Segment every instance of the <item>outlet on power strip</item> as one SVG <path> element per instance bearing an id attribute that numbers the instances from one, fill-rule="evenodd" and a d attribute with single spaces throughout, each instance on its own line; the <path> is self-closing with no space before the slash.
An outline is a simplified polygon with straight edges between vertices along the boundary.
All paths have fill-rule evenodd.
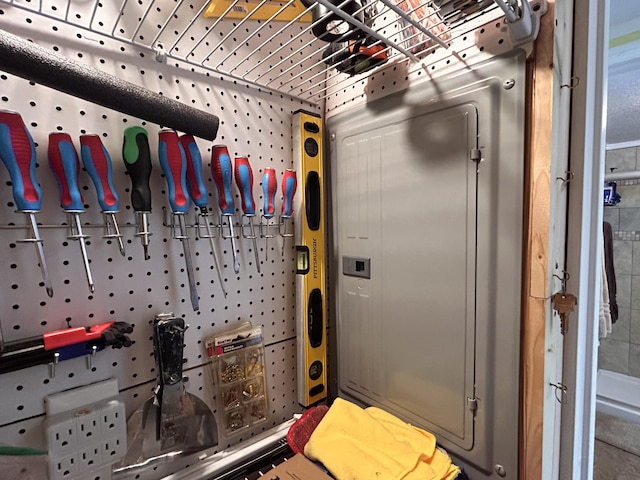
<path id="1" fill-rule="evenodd" d="M 51 480 L 64 480 L 76 478 L 78 474 L 78 466 L 77 455 L 75 453 L 62 457 L 56 458 L 55 461 L 51 461 L 50 476 Z"/>
<path id="2" fill-rule="evenodd" d="M 86 448 L 83 448 L 78 451 L 78 458 L 79 464 L 78 469 L 79 473 L 86 473 L 94 469 L 99 465 L 103 465 L 103 459 L 102 450 L 99 445 L 94 444 Z"/>
<path id="3" fill-rule="evenodd" d="M 53 446 L 58 454 L 62 456 L 77 450 L 77 436 L 74 422 L 70 419 L 59 422 L 56 426 L 56 428 L 48 430 L 49 434 L 48 443 L 50 447 Z"/>

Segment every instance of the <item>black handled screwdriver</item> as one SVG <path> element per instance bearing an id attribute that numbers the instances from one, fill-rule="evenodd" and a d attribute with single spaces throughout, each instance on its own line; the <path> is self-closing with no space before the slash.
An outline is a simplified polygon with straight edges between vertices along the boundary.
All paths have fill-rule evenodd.
<path id="1" fill-rule="evenodd" d="M 150 258 L 148 251 L 150 233 L 148 217 L 151 212 L 151 193 L 149 182 L 152 168 L 150 151 L 148 139 L 148 132 L 140 126 L 135 126 L 125 129 L 124 134 L 122 155 L 126 169 L 132 181 L 131 198 L 131 204 L 136 213 L 137 229 L 136 236 L 140 237 L 144 252 L 145 261 Z"/>

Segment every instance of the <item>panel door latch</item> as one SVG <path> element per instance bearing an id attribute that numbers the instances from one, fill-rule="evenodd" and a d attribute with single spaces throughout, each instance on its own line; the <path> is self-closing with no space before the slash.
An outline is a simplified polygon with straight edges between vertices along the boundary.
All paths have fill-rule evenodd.
<path id="1" fill-rule="evenodd" d="M 477 398 L 473 397 L 467 397 L 467 405 L 469 409 L 474 415 L 477 411 L 478 407 L 478 403 Z"/>

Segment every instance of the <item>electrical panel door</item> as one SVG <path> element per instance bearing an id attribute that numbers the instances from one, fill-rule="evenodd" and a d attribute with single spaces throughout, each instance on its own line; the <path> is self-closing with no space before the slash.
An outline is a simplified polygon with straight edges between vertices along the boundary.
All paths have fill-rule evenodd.
<path id="1" fill-rule="evenodd" d="M 335 289 L 335 312 L 339 394 L 365 405 L 379 406 L 432 433 L 449 452 L 490 476 L 507 471 L 509 479 L 517 476 L 519 296 L 521 253 L 524 87 L 521 58 L 514 57 L 484 64 L 470 75 L 461 75 L 436 88 L 430 86 L 394 95 L 329 120 L 334 225 L 333 282 Z M 507 73 L 516 83 L 504 82 Z"/>

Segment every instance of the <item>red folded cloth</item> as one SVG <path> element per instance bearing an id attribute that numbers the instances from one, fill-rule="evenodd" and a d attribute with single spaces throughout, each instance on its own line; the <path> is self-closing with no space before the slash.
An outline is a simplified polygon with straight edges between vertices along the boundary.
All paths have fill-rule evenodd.
<path id="1" fill-rule="evenodd" d="M 304 448 L 311 435 L 329 409 L 326 405 L 318 405 L 307 410 L 302 415 L 290 428 L 287 434 L 287 442 L 294 453 L 304 453 Z"/>

